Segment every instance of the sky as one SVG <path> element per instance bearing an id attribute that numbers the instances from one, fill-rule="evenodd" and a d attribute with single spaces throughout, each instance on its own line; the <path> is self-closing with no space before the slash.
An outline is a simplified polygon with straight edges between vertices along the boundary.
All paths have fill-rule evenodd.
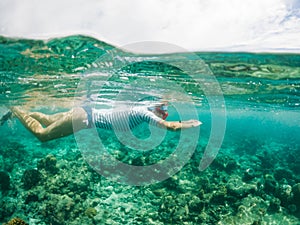
<path id="1" fill-rule="evenodd" d="M 263 52 L 295 52 L 300 53 L 300 0 L 0 0 L 0 35 L 10 37 L 42 39 L 78 34 L 88 35 L 116 46 L 130 49 L 132 43 L 149 41 L 167 43 L 178 46 L 189 51 L 240 51 Z"/>

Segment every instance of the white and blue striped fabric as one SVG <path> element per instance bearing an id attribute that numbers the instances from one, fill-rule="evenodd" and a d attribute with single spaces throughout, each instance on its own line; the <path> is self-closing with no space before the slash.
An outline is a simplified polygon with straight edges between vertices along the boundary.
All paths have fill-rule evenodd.
<path id="1" fill-rule="evenodd" d="M 155 126 L 163 120 L 160 118 L 150 111 L 149 111 L 147 107 L 134 107 L 127 109 L 117 109 L 119 110 L 113 109 L 92 109 L 92 120 L 94 125 L 98 128 L 108 129 L 110 130 L 114 129 L 115 130 L 126 131 L 130 130 L 144 122 L 148 123 L 151 125 Z"/>

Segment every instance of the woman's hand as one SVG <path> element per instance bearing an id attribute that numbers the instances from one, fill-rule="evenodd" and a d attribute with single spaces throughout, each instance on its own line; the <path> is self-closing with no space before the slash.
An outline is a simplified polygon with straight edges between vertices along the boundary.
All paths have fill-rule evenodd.
<path id="1" fill-rule="evenodd" d="M 176 131 L 177 130 L 190 128 L 199 126 L 203 123 L 197 120 L 189 120 L 187 121 L 169 121 L 164 121 L 160 124 L 162 124 L 162 127 L 164 127 L 170 130 Z"/>
<path id="2" fill-rule="evenodd" d="M 197 127 L 201 125 L 203 123 L 197 120 L 189 120 L 187 121 L 183 121 L 181 122 L 182 126 L 182 128 L 186 128 Z"/>

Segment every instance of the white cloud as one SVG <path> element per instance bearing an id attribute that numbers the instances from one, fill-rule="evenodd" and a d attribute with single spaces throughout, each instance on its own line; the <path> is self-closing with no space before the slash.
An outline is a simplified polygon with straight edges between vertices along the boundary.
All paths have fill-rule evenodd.
<path id="1" fill-rule="evenodd" d="M 1 0 L 0 5 L 0 35 L 34 38 L 44 38 L 82 33 L 91 35 L 109 43 L 119 46 L 142 41 L 161 41 L 176 44 L 189 50 L 232 50 L 261 51 L 278 50 L 299 51 L 300 47 L 299 37 L 300 33 L 300 7 L 299 0 L 207 0 L 125 0 L 53 0 L 49 1 L 31 0 Z"/>

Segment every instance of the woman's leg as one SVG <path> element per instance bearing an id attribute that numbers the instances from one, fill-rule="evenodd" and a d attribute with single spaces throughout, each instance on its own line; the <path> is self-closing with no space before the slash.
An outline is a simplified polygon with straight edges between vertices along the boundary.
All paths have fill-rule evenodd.
<path id="1" fill-rule="evenodd" d="M 44 128 L 40 122 L 29 114 L 22 110 L 18 107 L 12 107 L 11 109 L 14 114 L 22 123 L 25 127 L 29 130 L 41 141 L 46 141 L 66 136 L 71 134 L 81 129 L 87 128 L 87 115 L 85 111 L 81 108 L 76 108 L 69 111 L 60 115 L 55 122 L 53 122 L 48 126 Z M 73 124 L 74 126 L 75 129 L 73 129 Z"/>
<path id="2" fill-rule="evenodd" d="M 31 112 L 29 115 L 40 122 L 42 125 L 46 127 L 53 123 L 57 121 L 61 118 L 65 117 L 68 112 L 57 113 L 52 115 L 48 115 L 43 113 L 37 112 Z"/>

